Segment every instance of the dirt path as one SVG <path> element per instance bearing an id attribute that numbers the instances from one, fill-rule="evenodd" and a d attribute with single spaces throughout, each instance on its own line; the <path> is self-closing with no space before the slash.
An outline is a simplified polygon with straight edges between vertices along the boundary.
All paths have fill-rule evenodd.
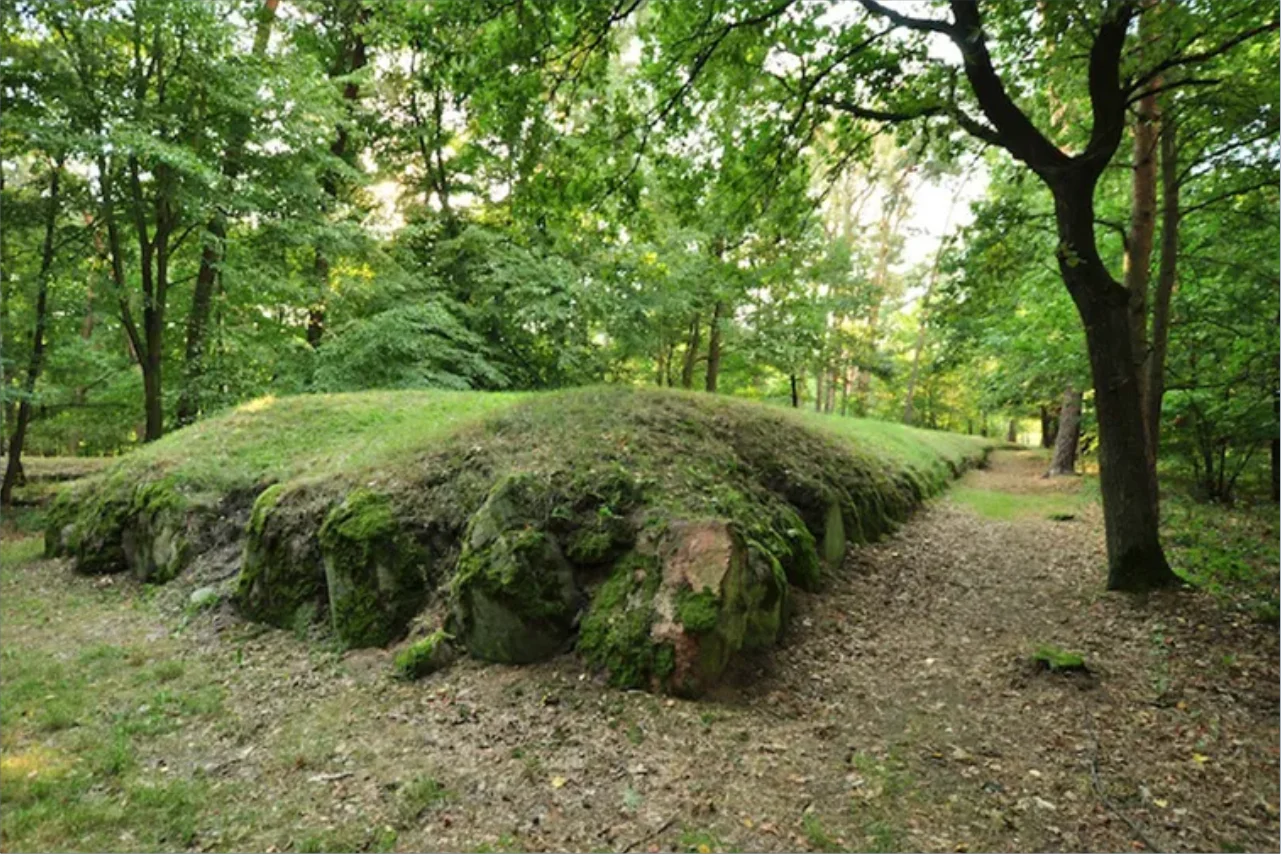
<path id="1" fill-rule="evenodd" d="M 956 496 L 935 502 L 888 541 L 853 551 L 841 580 L 800 602 L 784 648 L 741 667 L 735 685 L 699 703 L 601 687 L 572 656 L 527 669 L 465 663 L 414 685 L 390 681 L 384 651 L 337 655 L 284 633 L 247 626 L 225 613 L 197 615 L 179 629 L 122 583 L 107 590 L 38 562 L 7 572 L 3 592 L 30 589 L 39 576 L 42 617 L 4 608 L 4 645 L 55 657 L 72 644 L 113 644 L 153 664 L 173 656 L 186 668 L 167 689 L 176 696 L 217 684 L 220 700 L 173 729 L 137 741 L 137 774 L 199 782 L 202 802 L 184 843 L 200 849 L 601 850 L 1133 850 L 1147 844 L 1165 850 L 1277 850 L 1278 685 L 1276 628 L 1248 623 L 1199 593 L 1137 599 L 1104 593 L 1101 523 L 1096 506 L 1075 497 L 1078 482 L 1040 480 L 1036 454 L 1000 452 L 988 470 L 969 474 Z M 1091 675 L 1036 673 L 1028 660 L 1043 643 L 1084 654 Z M 71 748 L 73 729 L 41 734 L 19 728 L 3 745 L 8 757 Z M 978 515 L 976 495 L 1012 503 L 1007 522 Z M 1053 522 L 1041 511 L 1066 495 L 1076 518 Z M 114 694 L 101 687 L 90 702 L 104 708 Z M 62 617 L 60 595 L 80 604 Z"/>

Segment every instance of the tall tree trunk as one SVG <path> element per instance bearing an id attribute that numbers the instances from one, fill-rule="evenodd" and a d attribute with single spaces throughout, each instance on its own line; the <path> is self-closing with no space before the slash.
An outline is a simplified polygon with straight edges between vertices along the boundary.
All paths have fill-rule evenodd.
<path id="1" fill-rule="evenodd" d="M 1161 84 L 1159 77 L 1137 105 L 1133 130 L 1133 159 L 1131 220 L 1126 245 L 1126 260 L 1123 286 L 1128 291 L 1132 357 L 1136 368 L 1137 392 L 1140 400 L 1147 400 L 1149 344 L 1147 334 L 1151 261 L 1155 232 L 1159 113 L 1154 89 Z M 1141 0 L 1140 6 L 1149 13 L 1141 15 L 1139 26 L 1140 51 L 1148 47 L 1155 35 L 1154 9 L 1158 0 Z M 1155 479 L 1155 453 L 1149 445 L 1144 452 Z M 1148 416 L 1147 408 L 1141 408 L 1141 415 L 1145 422 Z"/>
<path id="2" fill-rule="evenodd" d="M 824 385 L 825 369 L 821 362 L 816 368 L 815 374 L 816 390 L 814 409 L 816 413 L 821 413 L 824 399 Z"/>
<path id="3" fill-rule="evenodd" d="M 835 396 L 835 391 L 839 378 L 839 372 L 834 367 L 827 383 L 827 397 L 825 407 L 825 413 L 832 413 L 834 408 Z"/>
<path id="4" fill-rule="evenodd" d="M 1089 313 L 1085 323 L 1098 418 L 1100 483 L 1105 510 L 1105 528 L 1109 559 L 1108 589 L 1141 590 L 1176 584 L 1178 579 L 1169 568 L 1159 541 L 1155 478 L 1149 456 L 1140 399 L 1136 391 L 1137 370 L 1132 357 L 1128 304 L 1119 299 L 1114 303 L 1101 300 L 1082 313 Z"/>
<path id="5" fill-rule="evenodd" d="M 309 309 L 306 336 L 308 344 L 315 349 L 321 344 L 326 328 L 326 309 L 329 286 L 330 263 L 322 247 L 316 245 L 313 274 L 317 292 Z M 367 46 L 362 32 L 353 30 L 348 22 L 344 30 L 349 41 L 344 43 L 335 66 L 331 71 L 331 77 L 350 75 L 364 68 L 368 62 Z M 336 136 L 330 146 L 330 154 L 349 163 L 355 154 L 350 149 L 350 135 L 347 124 L 351 119 L 350 111 L 359 97 L 359 85 L 350 79 L 343 87 L 343 99 L 349 111 L 346 121 L 338 123 Z M 325 173 L 321 179 L 322 187 L 331 200 L 336 200 L 339 192 L 338 181 L 332 173 Z M 358 24 L 363 26 L 369 15 L 368 7 L 360 5 Z"/>
<path id="6" fill-rule="evenodd" d="M 1082 393 L 1069 386 L 1064 393 L 1060 409 L 1059 424 L 1051 463 L 1046 476 L 1074 475 L 1075 471 L 1076 456 L 1079 443 L 1082 400 Z"/>
<path id="7" fill-rule="evenodd" d="M 1046 178 L 1054 195 L 1059 244 L 1058 259 L 1060 273 L 1085 327 L 1099 431 L 1100 488 L 1103 500 L 1108 559 L 1108 589 L 1136 591 L 1177 584 L 1179 580 L 1169 567 L 1160 544 L 1154 467 L 1150 465 L 1133 343 L 1131 292 L 1114 280 L 1098 254 L 1094 231 L 1094 190 L 1101 168 L 1086 163 L 1081 172 Z M 1061 417 L 1060 434 L 1065 431 L 1066 414 Z"/>
<path id="8" fill-rule="evenodd" d="M 12 492 L 22 475 L 21 455 L 24 448 L 26 432 L 31 418 L 31 400 L 43 365 L 48 307 L 48 281 L 54 257 L 54 238 L 57 221 L 61 176 L 63 162 L 60 158 L 54 165 L 51 174 L 40 269 L 37 278 L 36 312 L 31 354 L 23 386 L 23 395 L 19 403 L 12 435 L 9 441 L 6 468 L 0 491 L 0 506 L 10 507 L 12 499 Z"/>
<path id="9" fill-rule="evenodd" d="M 683 360 L 681 380 L 683 389 L 692 389 L 695 369 L 701 341 L 701 316 L 696 312 L 691 319 L 689 336 Z"/>
<path id="10" fill-rule="evenodd" d="M 1018 424 L 1017 419 L 1012 418 L 1009 422 L 1006 439 L 1008 443 L 1015 444 L 1018 440 Z"/>
<path id="11" fill-rule="evenodd" d="M 714 309 L 709 330 L 708 359 L 705 386 L 707 392 L 713 393 L 717 391 L 718 380 L 721 363 L 721 320 L 725 310 L 724 304 L 718 300 L 714 305 Z"/>
<path id="12" fill-rule="evenodd" d="M 208 236 L 203 249 L 193 292 L 191 308 L 187 319 L 183 385 L 176 411 L 177 425 L 183 426 L 195 420 L 201 408 L 199 385 L 203 376 L 208 323 L 220 264 L 224 255 L 227 232 L 226 222 L 221 213 L 215 212 L 206 225 Z M 250 131 L 249 121 L 243 118 L 232 126 L 223 156 L 222 171 L 229 184 L 243 171 L 241 161 Z M 252 55 L 257 58 L 265 56 L 279 0 L 263 0 L 255 33 Z"/>
<path id="13" fill-rule="evenodd" d="M 1281 500 L 1281 438 L 1274 434 L 1270 444 L 1271 480 L 1271 499 L 1275 502 Z M 1281 422 L 1281 390 L 1275 385 L 1273 389 L 1274 417 Z"/>
<path id="14" fill-rule="evenodd" d="M 799 408 L 799 400 L 798 379 L 796 374 L 792 373 L 790 376 L 790 380 L 791 402 L 792 408 Z"/>
<path id="15" fill-rule="evenodd" d="M 1147 377 L 1144 402 L 1148 449 L 1154 465 L 1159 450 L 1161 425 L 1161 414 L 1165 384 L 1164 372 L 1168 348 L 1170 309 L 1172 294 L 1177 282 L 1177 262 L 1180 221 L 1176 126 L 1168 117 L 1163 123 L 1160 133 L 1162 202 L 1162 222 L 1159 269 L 1152 314 L 1151 352 L 1146 364 Z"/>
<path id="16" fill-rule="evenodd" d="M 1059 424 L 1059 418 L 1057 411 L 1052 414 L 1049 407 L 1043 404 L 1040 408 L 1041 420 L 1041 446 L 1046 449 L 1053 447 L 1057 436 Z"/>
<path id="17" fill-rule="evenodd" d="M 848 405 L 851 382 L 851 368 L 847 366 L 842 372 L 841 405 L 841 416 L 844 417 L 848 414 Z"/>

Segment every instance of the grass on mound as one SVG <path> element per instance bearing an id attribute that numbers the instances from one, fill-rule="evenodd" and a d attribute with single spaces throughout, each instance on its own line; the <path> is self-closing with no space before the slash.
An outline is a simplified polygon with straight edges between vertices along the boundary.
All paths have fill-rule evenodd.
<path id="1" fill-rule="evenodd" d="M 377 470 L 394 473 L 397 460 L 408 460 L 524 402 L 545 403 L 550 411 L 557 396 L 608 397 L 632 392 L 614 386 L 555 392 L 389 391 L 261 397 L 172 433 L 113 462 L 102 477 L 119 488 L 162 478 L 186 494 L 219 494 L 300 479 L 310 481 Z M 896 466 L 934 473 L 961 464 L 975 449 L 991 445 L 989 440 L 862 418 L 844 418 L 720 397 L 710 404 L 787 417 L 849 443 L 851 447 Z M 636 395 L 704 397 L 686 392 L 648 390 Z M 85 479 L 97 491 L 100 479 Z"/>
<path id="2" fill-rule="evenodd" d="M 110 469 L 111 476 L 168 475 L 180 486 L 202 491 L 224 491 L 299 478 L 316 478 L 377 467 L 423 449 L 492 414 L 509 408 L 530 395 L 519 393 L 432 391 L 386 391 L 373 392 L 262 397 L 173 433 L 128 455 Z"/>
<path id="3" fill-rule="evenodd" d="M 984 453 L 989 441 L 883 423 L 796 412 L 725 397 L 667 390 L 597 387 L 526 395 L 444 392 L 391 392 L 260 399 L 172 435 L 130 456 L 56 501 L 48 530 L 54 553 L 71 553 L 83 572 L 116 572 L 126 561 L 146 580 L 167 581 L 189 564 L 192 555 L 242 536 L 247 540 L 235 598 L 249 617 L 294 626 L 296 614 L 329 619 L 344 645 L 381 645 L 404 634 L 415 612 L 446 586 L 460 626 L 538 627 L 547 637 L 464 632 L 472 654 L 504 661 L 557 649 L 574 638 L 585 598 L 616 574 L 620 614 L 588 614 L 601 661 L 630 686 L 670 668 L 670 651 L 646 649 L 653 612 L 628 610 L 655 592 L 629 587 L 672 522 L 723 520 L 760 563 L 754 565 L 753 617 L 722 640 L 726 649 L 770 645 L 780 631 L 779 584 L 815 589 L 822 565 L 838 567 L 847 543 L 877 539 Z"/>

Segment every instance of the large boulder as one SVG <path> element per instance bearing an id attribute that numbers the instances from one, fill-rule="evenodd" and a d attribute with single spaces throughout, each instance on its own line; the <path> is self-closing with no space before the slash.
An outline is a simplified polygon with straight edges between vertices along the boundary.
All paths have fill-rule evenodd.
<path id="1" fill-rule="evenodd" d="M 343 502 L 329 512 L 318 532 L 333 629 L 340 642 L 349 647 L 381 646 L 403 635 L 412 619 L 425 603 L 433 576 L 431 558 L 402 527 L 391 501 L 387 497 L 365 488 L 358 488 L 349 493 Z"/>
<path id="2" fill-rule="evenodd" d="M 140 486 L 135 493 L 132 507 L 121 533 L 121 546 L 125 562 L 133 575 L 141 581 L 151 583 L 165 583 L 176 577 L 187 565 L 198 551 L 200 533 L 203 527 L 200 516 L 211 509 L 189 500 L 167 483 L 159 481 Z"/>
<path id="3" fill-rule="evenodd" d="M 605 671 L 614 685 L 664 690 L 683 695 L 698 695 L 718 681 L 735 652 L 773 645 L 782 629 L 786 608 L 787 578 L 779 561 L 760 548 L 749 545 L 733 523 L 722 520 L 672 521 L 640 542 L 635 552 L 617 563 L 609 578 L 596 591 L 590 610 L 584 618 L 578 648 L 588 661 Z"/>
<path id="4" fill-rule="evenodd" d="M 122 572 L 128 568 L 122 544 L 124 528 L 129 517 L 131 502 L 126 495 L 118 493 L 94 495 L 82 488 L 67 490 L 59 494 L 50 509 L 45 532 L 45 552 L 47 557 L 70 557 L 73 570 L 85 574 L 102 574 Z"/>
<path id="5" fill-rule="evenodd" d="M 523 663 L 541 660 L 567 649 L 573 638 L 577 616 L 586 599 L 576 583 L 574 572 L 557 539 L 544 524 L 550 513 L 548 492 L 534 475 L 518 474 L 501 479 L 468 525 L 452 586 L 454 618 L 461 641 L 472 655 L 489 661 Z"/>
<path id="6" fill-rule="evenodd" d="M 324 565 L 316 532 L 316 517 L 323 512 L 323 507 L 317 508 L 304 490 L 288 490 L 284 485 L 276 484 L 263 491 L 254 502 L 245 534 L 245 545 L 234 598 L 239 610 L 249 618 L 283 627 L 299 628 L 314 621 L 327 611 L 328 601 Z"/>

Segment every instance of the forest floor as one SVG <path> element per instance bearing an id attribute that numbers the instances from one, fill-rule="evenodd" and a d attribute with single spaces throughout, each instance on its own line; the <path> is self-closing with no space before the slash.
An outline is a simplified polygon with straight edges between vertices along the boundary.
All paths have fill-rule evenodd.
<path id="1" fill-rule="evenodd" d="M 686 850 L 1278 850 L 1278 639 L 1275 619 L 1262 621 L 1224 596 L 1198 589 L 1141 598 L 1105 593 L 1102 521 L 1089 479 L 1043 480 L 1041 453 L 1002 451 L 881 544 L 851 550 L 846 571 L 820 595 L 801 595 L 784 647 L 742 665 L 730 686 L 698 702 L 613 690 L 592 679 L 573 656 L 519 669 L 465 662 L 418 683 L 393 681 L 386 651 L 339 652 L 314 640 L 243 622 L 227 611 L 185 608 L 182 590 L 144 588 L 126 579 L 75 577 L 62 563 L 40 560 L 40 539 L 6 528 L 0 582 L 0 842 L 4 850 Z M 1041 672 L 1031 659 L 1040 646 L 1082 655 L 1087 672 Z"/>

